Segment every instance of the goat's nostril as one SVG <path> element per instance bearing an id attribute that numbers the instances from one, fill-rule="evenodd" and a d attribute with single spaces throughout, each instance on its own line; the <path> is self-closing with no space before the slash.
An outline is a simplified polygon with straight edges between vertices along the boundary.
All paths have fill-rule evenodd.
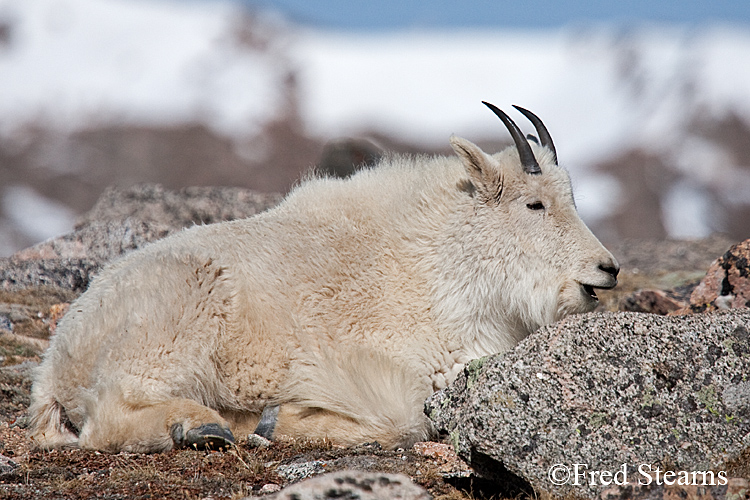
<path id="1" fill-rule="evenodd" d="M 619 271 L 619 267 L 608 265 L 599 265 L 599 269 L 611 275 L 615 278 L 618 276 Z"/>

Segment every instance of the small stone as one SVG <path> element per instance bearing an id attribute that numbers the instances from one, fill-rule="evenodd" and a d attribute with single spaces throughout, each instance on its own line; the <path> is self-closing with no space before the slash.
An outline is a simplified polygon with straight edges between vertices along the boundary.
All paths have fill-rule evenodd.
<path id="1" fill-rule="evenodd" d="M 0 474 L 6 474 L 12 472 L 19 467 L 18 464 L 9 458 L 3 455 L 0 455 Z"/>
<path id="2" fill-rule="evenodd" d="M 13 331 L 13 326 L 10 320 L 7 316 L 3 315 L 0 315 L 0 334 L 3 333 L 12 333 Z"/>
<path id="3" fill-rule="evenodd" d="M 271 445 L 271 441 L 264 437 L 257 434 L 252 433 L 247 436 L 247 446 L 250 448 L 267 448 Z"/>
<path id="4" fill-rule="evenodd" d="M 279 465 L 276 469 L 276 473 L 289 481 L 297 481 L 311 477 L 325 472 L 326 462 L 321 460 L 317 460 L 313 461 L 296 463 L 285 465 Z"/>
<path id="5" fill-rule="evenodd" d="M 730 294 L 729 295 L 725 295 L 717 297 L 714 302 L 717 308 L 723 310 L 727 310 L 732 308 L 732 303 L 734 302 L 735 296 Z"/>
<path id="6" fill-rule="evenodd" d="M 268 494 L 277 492 L 281 490 L 282 489 L 280 485 L 273 483 L 269 483 L 262 486 L 259 491 L 260 494 Z"/>

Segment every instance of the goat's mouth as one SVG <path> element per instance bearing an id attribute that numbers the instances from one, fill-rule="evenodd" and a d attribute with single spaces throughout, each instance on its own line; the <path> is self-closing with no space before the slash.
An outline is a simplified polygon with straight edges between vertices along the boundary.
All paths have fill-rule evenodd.
<path id="1" fill-rule="evenodd" d="M 599 299 L 596 293 L 596 290 L 599 289 L 609 290 L 615 287 L 617 283 L 617 280 L 614 280 L 614 284 L 603 286 L 600 285 L 596 286 L 588 284 L 580 283 L 583 292 L 590 300 L 594 301 L 598 301 Z"/>
<path id="2" fill-rule="evenodd" d="M 581 284 L 584 294 L 588 296 L 591 300 L 596 301 L 600 300 L 599 299 L 596 293 L 595 288 L 594 286 L 585 284 Z"/>

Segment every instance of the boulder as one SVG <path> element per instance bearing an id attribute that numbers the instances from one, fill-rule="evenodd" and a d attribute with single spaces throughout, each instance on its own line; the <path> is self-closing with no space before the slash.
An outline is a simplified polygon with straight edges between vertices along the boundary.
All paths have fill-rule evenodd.
<path id="1" fill-rule="evenodd" d="M 668 481 L 681 480 L 687 472 L 687 486 L 725 487 L 750 443 L 750 310 L 738 309 L 719 313 L 669 317 L 625 312 L 576 315 L 538 330 L 509 352 L 470 362 L 452 385 L 429 398 L 424 408 L 439 431 L 447 435 L 459 454 L 480 475 L 496 481 L 515 483 L 558 497 L 596 498 L 613 488 L 634 488 L 655 485 L 669 470 Z"/>
<path id="2" fill-rule="evenodd" d="M 734 245 L 711 265 L 705 277 L 691 294 L 689 305 L 677 311 L 678 314 L 702 312 L 736 308 L 750 308 L 750 239 Z"/>
<path id="3" fill-rule="evenodd" d="M 282 195 L 261 193 L 241 188 L 225 187 L 194 187 L 173 191 L 150 183 L 125 189 L 111 188 L 106 190 L 92 210 L 80 219 L 74 232 L 41 243 L 0 260 L 0 290 L 13 292 L 36 286 L 44 286 L 81 293 L 87 288 L 90 281 L 103 265 L 129 252 L 184 228 L 197 224 L 206 224 L 252 216 L 277 204 Z"/>

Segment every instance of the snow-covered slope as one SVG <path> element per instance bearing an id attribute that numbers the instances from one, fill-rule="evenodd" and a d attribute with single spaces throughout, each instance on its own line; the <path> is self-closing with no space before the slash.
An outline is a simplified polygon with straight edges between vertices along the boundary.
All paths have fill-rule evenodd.
<path id="1" fill-rule="evenodd" d="M 0 74 L 2 78 L 2 95 L 0 99 L 0 126 L 6 131 L 25 122 L 41 119 L 54 127 L 78 127 L 114 121 L 141 123 L 164 123 L 200 119 L 210 120 L 212 125 L 225 131 L 236 128 L 251 129 L 271 117 L 279 104 L 278 81 L 284 69 L 278 67 L 275 52 L 244 47 L 234 31 L 241 29 L 242 12 L 235 4 L 126 0 L 1 0 L 0 16 L 10 27 L 5 50 L 0 50 Z"/>
<path id="2" fill-rule="evenodd" d="M 478 97 L 502 104 L 518 103 L 537 111 L 554 132 L 569 161 L 588 164 L 598 157 L 639 144 L 659 148 L 661 140 L 679 138 L 693 112 L 719 115 L 732 111 L 750 119 L 750 31 L 726 28 L 710 28 L 700 31 L 646 25 L 640 30 L 624 33 L 607 27 L 537 32 L 499 32 L 419 33 L 361 36 L 309 32 L 299 38 L 293 54 L 299 68 L 305 114 L 312 128 L 330 135 L 342 134 L 353 128 L 377 126 L 417 142 L 443 141 L 451 132 L 483 133 L 494 118 L 477 104 Z"/>
<path id="3" fill-rule="evenodd" d="M 197 121 L 234 140 L 256 136 L 266 123 L 285 117 L 291 102 L 309 137 L 328 138 L 374 132 L 427 148 L 443 146 L 452 132 L 473 139 L 505 136 L 501 125 L 479 102 L 486 99 L 504 108 L 516 103 L 539 113 L 554 135 L 561 161 L 570 168 L 577 183 L 580 210 L 589 221 L 603 221 L 620 207 L 617 200 L 623 188 L 616 174 L 594 171 L 595 167 L 632 151 L 642 151 L 668 165 L 676 179 L 663 189 L 661 217 L 669 235 L 696 237 L 723 227 L 711 199 L 721 195 L 735 205 L 750 206 L 750 166 L 743 155 L 701 132 L 701 123 L 722 123 L 730 118 L 750 124 L 750 29 L 713 26 L 698 30 L 649 25 L 627 31 L 605 26 L 580 27 L 549 31 L 422 32 L 375 34 L 330 33 L 290 25 L 274 16 L 245 13 L 233 3 L 125 0 L 0 0 L 0 57 L 0 139 L 10 145 L 29 124 L 65 131 L 115 123 L 161 125 Z M 4 193 L 0 185 L 0 198 L 25 192 L 16 188 Z"/>

